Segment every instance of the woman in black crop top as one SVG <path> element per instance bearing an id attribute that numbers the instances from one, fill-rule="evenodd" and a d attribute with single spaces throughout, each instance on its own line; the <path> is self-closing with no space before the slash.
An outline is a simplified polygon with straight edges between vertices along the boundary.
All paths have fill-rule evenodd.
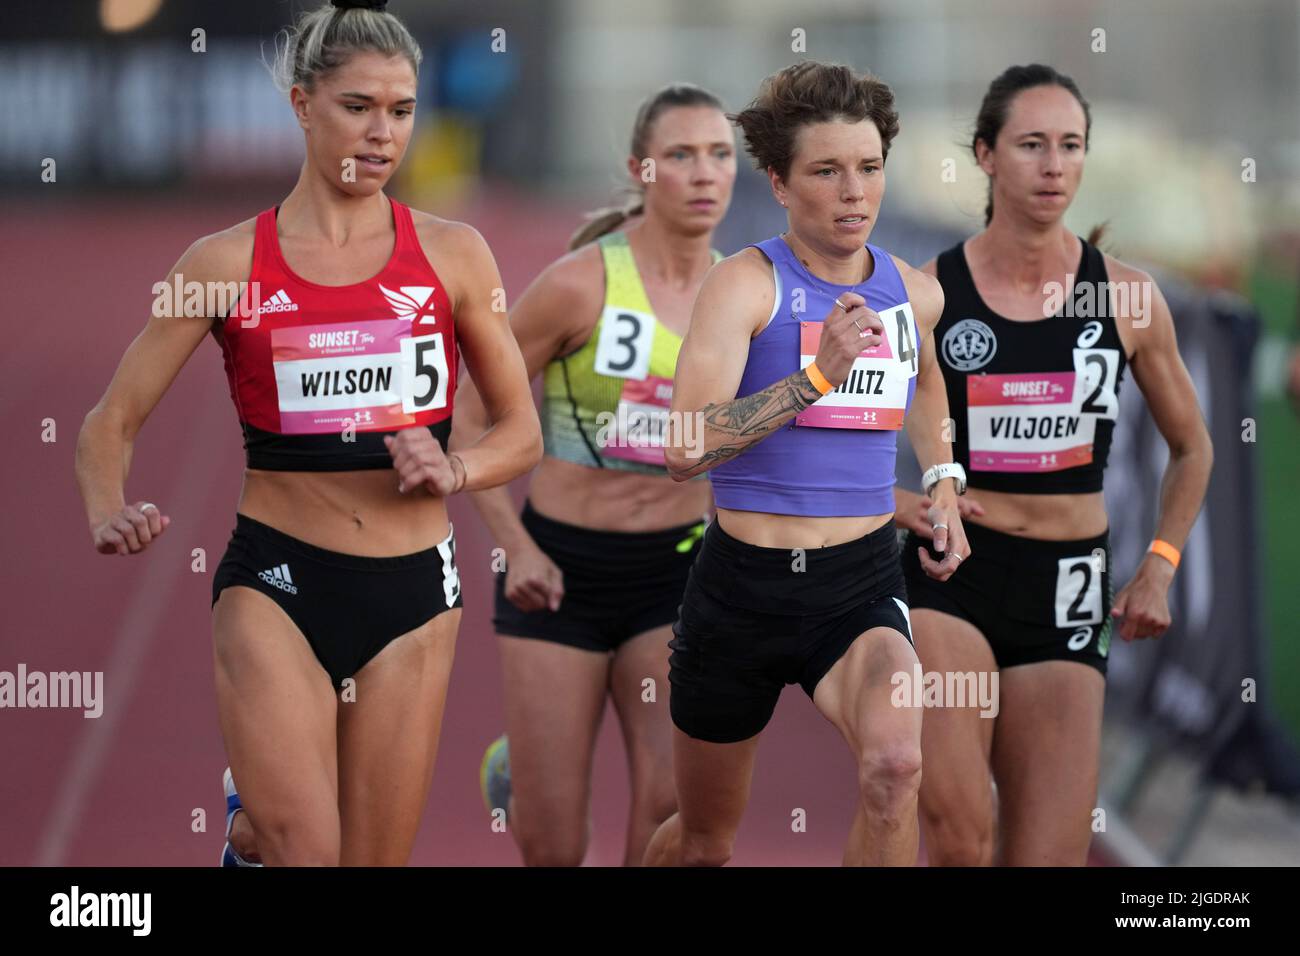
<path id="1" fill-rule="evenodd" d="M 998 819 L 999 862 L 1012 865 L 1084 865 L 1096 796 L 1105 667 L 1113 626 L 1125 640 L 1159 636 L 1171 623 L 1166 597 L 1181 549 L 1204 499 L 1213 453 L 1191 381 L 1178 353 L 1171 314 L 1150 276 L 1104 254 L 1066 229 L 1063 217 L 1081 181 L 1090 125 L 1089 109 L 1072 80 L 1045 66 L 1012 67 L 993 82 L 982 104 L 971 149 L 991 184 L 985 230 L 923 267 L 943 284 L 946 308 L 934 333 L 949 399 L 954 456 L 975 493 L 961 503 L 972 558 L 944 583 L 925 575 L 937 555 L 922 544 L 932 536 L 922 495 L 898 489 L 897 521 L 911 532 L 902 550 L 917 650 L 926 673 L 974 675 L 966 684 L 979 699 L 947 700 L 924 714 L 920 810 L 929 858 L 932 864 L 980 865 L 994 862 L 994 819 Z M 1124 372 L 1130 372 L 1170 449 L 1153 547 L 1132 580 L 1112 599 L 1102 481 Z"/>

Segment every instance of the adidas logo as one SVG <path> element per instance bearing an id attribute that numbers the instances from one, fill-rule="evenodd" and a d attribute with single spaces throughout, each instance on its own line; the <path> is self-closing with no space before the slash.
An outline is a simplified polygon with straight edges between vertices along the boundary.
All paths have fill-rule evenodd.
<path id="1" fill-rule="evenodd" d="M 298 587 L 293 584 L 287 564 L 282 564 L 276 567 L 258 573 L 258 578 L 269 585 L 276 587 L 290 594 L 298 594 Z"/>
<path id="2" fill-rule="evenodd" d="M 285 291 L 281 289 L 260 305 L 260 313 L 269 313 L 299 311 L 299 306 L 291 300 Z"/>
<path id="3" fill-rule="evenodd" d="M 434 287 L 400 287 L 400 292 L 395 292 L 386 288 L 380 284 L 379 288 L 398 317 L 402 319 L 414 319 L 419 316 L 418 324 L 437 324 L 433 313 L 432 298 Z"/>

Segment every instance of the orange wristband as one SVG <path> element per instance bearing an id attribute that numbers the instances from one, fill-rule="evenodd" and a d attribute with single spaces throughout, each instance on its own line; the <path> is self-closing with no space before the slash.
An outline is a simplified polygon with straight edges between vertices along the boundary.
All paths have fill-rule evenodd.
<path id="1" fill-rule="evenodd" d="M 1166 559 L 1172 564 L 1174 568 L 1178 567 L 1181 555 L 1179 550 L 1170 544 L 1160 539 L 1154 539 L 1149 546 L 1148 551 Z"/>
<path id="2" fill-rule="evenodd" d="M 817 367 L 815 361 L 804 368 L 804 369 L 813 385 L 823 396 L 834 388 Z"/>

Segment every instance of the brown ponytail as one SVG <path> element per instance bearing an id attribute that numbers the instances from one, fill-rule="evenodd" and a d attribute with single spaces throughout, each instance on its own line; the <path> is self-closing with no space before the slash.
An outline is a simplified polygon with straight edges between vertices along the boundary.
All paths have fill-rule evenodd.
<path id="1" fill-rule="evenodd" d="M 574 232 L 569 242 L 568 249 L 572 251 L 620 228 L 627 220 L 644 212 L 644 199 L 639 197 L 625 207 L 606 207 L 587 213 L 584 225 Z"/>

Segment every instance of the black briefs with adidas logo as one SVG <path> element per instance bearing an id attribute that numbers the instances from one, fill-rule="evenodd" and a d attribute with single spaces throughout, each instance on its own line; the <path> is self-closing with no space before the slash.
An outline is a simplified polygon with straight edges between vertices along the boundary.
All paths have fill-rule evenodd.
<path id="1" fill-rule="evenodd" d="M 338 553 L 309 544 L 239 513 L 234 531 L 214 577 L 212 600 L 214 606 L 224 589 L 240 585 L 258 591 L 277 603 L 301 631 L 337 689 L 396 638 L 420 626 L 444 611 L 463 606 L 455 560 L 454 531 L 431 549 L 394 557 L 368 557 Z"/>

